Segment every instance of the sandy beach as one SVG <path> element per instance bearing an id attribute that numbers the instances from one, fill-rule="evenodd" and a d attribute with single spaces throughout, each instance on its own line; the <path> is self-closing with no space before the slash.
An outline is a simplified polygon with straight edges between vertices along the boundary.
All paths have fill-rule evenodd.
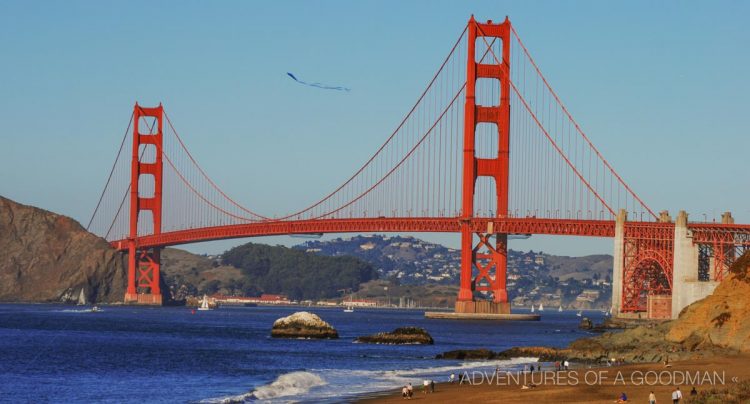
<path id="1" fill-rule="evenodd" d="M 473 375 L 475 384 L 438 383 L 434 393 L 423 394 L 421 380 L 413 380 L 414 394 L 412 400 L 427 402 L 476 402 L 533 403 L 561 402 L 570 403 L 614 403 L 624 391 L 631 403 L 648 403 L 649 392 L 654 391 L 658 403 L 671 403 L 671 393 L 677 384 L 688 402 L 690 391 L 694 385 L 698 392 L 715 388 L 723 388 L 735 385 L 738 381 L 750 380 L 750 355 L 734 356 L 672 363 L 668 368 L 662 364 L 636 364 L 599 368 L 579 366 L 573 367 L 567 372 L 545 371 L 543 375 L 538 373 L 532 378 L 527 374 L 514 374 L 495 378 L 491 371 L 489 375 L 479 374 Z M 403 402 L 399 387 L 398 391 L 371 398 L 360 400 L 361 403 L 392 403 Z M 537 387 L 522 389 L 524 383 L 535 383 Z"/>

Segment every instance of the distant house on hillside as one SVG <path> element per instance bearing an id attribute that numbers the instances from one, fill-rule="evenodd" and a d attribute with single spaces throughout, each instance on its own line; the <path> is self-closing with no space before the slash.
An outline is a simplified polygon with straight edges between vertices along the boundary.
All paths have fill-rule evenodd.
<path id="1" fill-rule="evenodd" d="M 375 243 L 371 242 L 367 242 L 367 243 L 362 244 L 358 247 L 363 250 L 370 250 L 374 249 L 377 245 Z"/>
<path id="2" fill-rule="evenodd" d="M 589 289 L 584 289 L 583 292 L 576 297 L 576 301 L 583 302 L 594 302 L 599 298 L 600 294 L 601 293 L 597 290 Z"/>

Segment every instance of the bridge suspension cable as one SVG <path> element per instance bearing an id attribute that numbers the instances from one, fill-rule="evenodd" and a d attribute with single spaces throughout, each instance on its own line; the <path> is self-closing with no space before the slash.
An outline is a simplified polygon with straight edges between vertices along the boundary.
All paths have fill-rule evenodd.
<path id="1" fill-rule="evenodd" d="M 510 98 L 511 110 L 511 156 L 510 205 L 508 215 L 512 217 L 541 217 L 555 219 L 613 219 L 619 209 L 624 208 L 637 220 L 656 218 L 655 214 L 632 190 L 614 170 L 580 128 L 551 87 L 511 26 L 514 40 L 511 44 L 510 64 L 499 59 L 498 52 L 485 36 L 481 36 L 484 46 L 490 53 L 495 63 L 504 65 L 511 73 L 510 83 L 511 93 L 505 96 Z M 490 190 L 479 186 L 480 201 L 491 200 Z M 498 91 L 491 87 L 489 100 L 498 99 Z"/>
<path id="2" fill-rule="evenodd" d="M 475 44 L 477 63 L 501 65 L 506 73 L 510 70 L 510 93 L 502 95 L 499 80 L 479 78 L 475 84 L 476 106 L 496 106 L 506 97 L 510 102 L 510 155 L 508 212 L 497 212 L 497 190 L 492 177 L 480 176 L 475 185 L 474 212 L 461 212 L 461 197 L 468 44 L 466 26 L 417 100 L 375 153 L 330 193 L 297 212 L 277 216 L 261 214 L 235 201 L 212 180 L 191 153 L 166 112 L 161 155 L 164 162 L 161 201 L 166 208 L 161 213 L 161 232 L 169 232 L 245 224 L 305 220 L 368 218 L 447 218 L 453 217 L 611 220 L 620 208 L 625 208 L 633 219 L 656 218 L 655 214 L 623 180 L 585 134 L 549 84 L 515 30 L 511 27 L 512 43 L 504 44 L 495 37 L 483 37 Z M 122 240 L 128 237 L 128 222 L 131 161 L 122 150 L 131 135 L 132 116 L 104 188 L 87 227 L 108 240 Z M 487 123 L 480 123 L 475 127 L 476 157 L 490 159 L 498 155 L 498 129 Z M 156 161 L 156 149 L 145 143 L 137 154 L 139 162 Z M 139 192 L 155 191 L 154 179 L 141 174 L 138 186 Z M 153 220 L 138 217 L 138 236 L 151 234 Z M 156 120 L 142 115 L 144 122 L 139 127 L 153 133 Z M 500 59 L 502 46 L 510 46 L 510 61 Z"/>

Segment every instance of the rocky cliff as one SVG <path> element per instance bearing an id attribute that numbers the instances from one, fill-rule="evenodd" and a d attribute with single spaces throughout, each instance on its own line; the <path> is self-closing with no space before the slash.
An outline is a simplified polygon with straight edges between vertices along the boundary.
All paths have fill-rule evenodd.
<path id="1" fill-rule="evenodd" d="M 110 247 L 106 241 L 88 232 L 77 222 L 71 218 L 30 206 L 23 205 L 0 196 L 0 301 L 11 302 L 72 302 L 78 300 L 82 290 L 87 302 L 121 302 L 126 288 L 126 263 L 122 255 Z"/>
<path id="2" fill-rule="evenodd" d="M 750 324 L 747 320 L 750 315 L 750 278 L 748 278 L 748 268 L 750 264 L 750 254 L 746 253 L 736 261 L 730 269 L 730 277 L 717 286 L 713 293 L 704 299 L 685 308 L 678 318 L 671 326 L 666 336 L 666 341 L 682 344 L 689 342 L 737 350 L 743 352 L 750 352 Z"/>

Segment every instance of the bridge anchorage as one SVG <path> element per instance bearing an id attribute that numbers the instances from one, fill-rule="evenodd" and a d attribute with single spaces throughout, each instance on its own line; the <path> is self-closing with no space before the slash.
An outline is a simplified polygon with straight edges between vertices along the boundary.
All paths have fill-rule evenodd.
<path id="1" fill-rule="evenodd" d="M 261 215 L 230 198 L 195 161 L 163 107 L 147 108 L 136 104 L 109 176 L 88 228 L 128 255 L 128 286 L 124 301 L 139 304 L 161 304 L 160 250 L 167 246 L 213 240 L 262 236 L 334 233 L 440 232 L 461 234 L 460 286 L 455 309 L 458 314 L 492 317 L 510 314 L 507 277 L 507 245 L 509 236 L 520 234 L 603 237 L 614 238 L 613 313 L 620 316 L 675 317 L 687 304 L 708 294 L 722 280 L 732 262 L 750 246 L 750 226 L 736 224 L 728 212 L 719 223 L 690 223 L 683 211 L 674 220 L 665 212 L 657 216 L 603 157 L 555 93 L 509 21 L 479 23 L 472 17 L 411 109 L 375 153 L 337 188 L 299 211 L 275 216 Z M 129 159 L 123 152 L 129 139 L 132 147 Z"/>

